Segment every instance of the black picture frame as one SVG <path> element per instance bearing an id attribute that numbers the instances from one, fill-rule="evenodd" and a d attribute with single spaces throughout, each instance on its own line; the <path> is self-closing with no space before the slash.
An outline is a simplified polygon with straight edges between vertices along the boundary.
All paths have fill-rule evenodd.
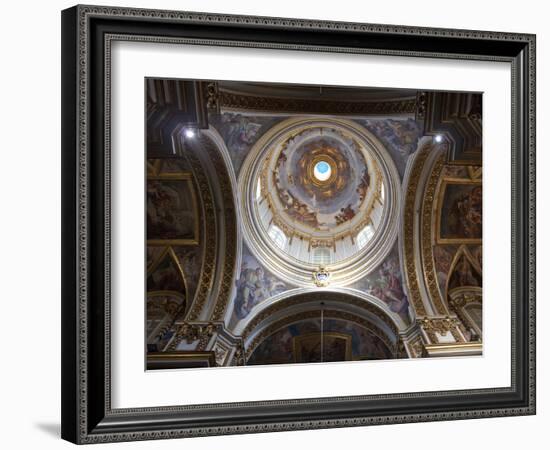
<path id="1" fill-rule="evenodd" d="M 535 414 L 535 35 L 526 34 L 319 21 L 91 6 L 75 6 L 62 12 L 62 437 L 76 444 L 351 426 Z M 109 155 L 110 43 L 117 39 L 175 43 L 184 38 L 218 45 L 373 54 L 510 62 L 512 69 L 512 325 L 512 382 L 511 387 L 351 397 L 304 399 L 244 403 L 126 409 L 112 409 L 110 398 L 110 334 L 109 199 Z"/>

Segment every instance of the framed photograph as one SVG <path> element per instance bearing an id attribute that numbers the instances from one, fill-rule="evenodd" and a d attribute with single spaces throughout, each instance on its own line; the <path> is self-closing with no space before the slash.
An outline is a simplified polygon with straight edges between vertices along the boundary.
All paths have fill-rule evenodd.
<path id="1" fill-rule="evenodd" d="M 63 188 L 62 347 L 62 437 L 76 444 L 535 414 L 535 35 L 88 6 L 76 6 L 62 12 L 62 184 Z"/>

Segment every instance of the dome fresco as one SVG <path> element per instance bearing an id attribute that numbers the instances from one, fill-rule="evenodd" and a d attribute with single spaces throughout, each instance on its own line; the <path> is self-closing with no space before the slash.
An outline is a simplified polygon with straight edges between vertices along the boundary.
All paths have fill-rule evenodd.
<path id="1" fill-rule="evenodd" d="M 316 285 L 349 283 L 371 270 L 387 253 L 388 244 L 393 243 L 397 233 L 396 220 L 400 199 L 399 176 L 389 154 L 375 136 L 355 121 L 344 119 L 312 117 L 285 119 L 268 129 L 253 146 L 243 164 L 238 180 L 243 208 L 244 238 L 259 261 L 285 281 L 304 286 L 311 285 L 313 276 Z M 325 271 L 329 274 L 330 280 L 314 278 Z"/>
<path id="2" fill-rule="evenodd" d="M 356 141 L 352 140 L 346 141 L 332 129 L 319 128 L 305 131 L 298 136 L 294 136 L 284 143 L 278 155 L 271 182 L 273 189 L 268 192 L 275 192 L 282 207 L 282 217 L 328 235 L 338 227 L 348 222 L 359 212 L 369 185 L 369 172 L 367 163 Z"/>
<path id="3" fill-rule="evenodd" d="M 257 186 L 254 213 L 262 235 L 275 244 L 278 250 L 299 261 L 319 265 L 325 265 L 348 259 L 361 251 L 375 234 L 384 213 L 384 180 L 380 163 L 372 152 L 372 145 L 362 133 L 367 131 L 354 123 L 352 128 L 345 122 L 326 121 L 315 119 L 304 119 L 297 123 L 293 123 L 277 132 L 258 149 L 262 155 L 261 163 L 252 176 L 260 181 L 252 181 L 252 185 Z M 307 251 L 303 251 L 303 242 L 307 242 Z"/>

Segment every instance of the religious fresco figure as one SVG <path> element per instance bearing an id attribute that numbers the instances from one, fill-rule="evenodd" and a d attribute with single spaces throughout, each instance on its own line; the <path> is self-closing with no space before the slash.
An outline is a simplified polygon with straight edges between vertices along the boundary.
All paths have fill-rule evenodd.
<path id="1" fill-rule="evenodd" d="M 365 168 L 362 173 L 360 182 L 356 190 L 356 191 L 359 195 L 359 199 L 361 203 L 365 198 L 370 184 L 370 175 L 367 168 Z"/>
<path id="2" fill-rule="evenodd" d="M 240 275 L 236 282 L 237 291 L 235 299 L 235 306 L 234 308 L 236 316 L 241 319 L 247 316 L 255 305 L 273 296 L 286 290 L 287 288 L 286 284 L 271 275 L 266 275 L 263 267 L 256 263 L 256 267 L 250 267 L 245 261 L 242 266 Z"/>
<path id="3" fill-rule="evenodd" d="M 482 187 L 478 185 L 450 184 L 446 186 L 443 205 L 441 213 L 441 224 L 440 235 L 442 239 L 482 239 Z"/>
<path id="4" fill-rule="evenodd" d="M 357 289 L 362 290 L 378 298 L 388 305 L 390 310 L 398 314 L 406 323 L 410 322 L 408 310 L 409 308 L 409 301 L 403 287 L 402 275 L 399 264 L 399 258 L 394 250 L 379 267 L 379 269 L 361 280 L 353 286 Z"/>
<path id="5" fill-rule="evenodd" d="M 339 225 L 351 220 L 355 217 L 356 213 L 353 208 L 351 204 L 348 204 L 347 206 L 340 209 L 340 213 L 338 213 L 335 217 L 336 224 Z"/>

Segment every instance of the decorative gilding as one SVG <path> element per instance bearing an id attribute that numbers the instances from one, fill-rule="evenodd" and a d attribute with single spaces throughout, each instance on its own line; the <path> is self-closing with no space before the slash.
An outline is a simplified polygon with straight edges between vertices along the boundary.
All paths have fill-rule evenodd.
<path id="1" fill-rule="evenodd" d="M 403 223 L 403 244 L 404 250 L 403 254 L 405 273 L 409 294 L 409 299 L 414 308 L 417 317 L 426 316 L 426 310 L 423 303 L 420 291 L 419 283 L 417 276 L 414 253 L 415 245 L 415 211 L 416 195 L 421 174 L 425 163 L 432 149 L 432 145 L 425 145 L 419 150 L 410 174 L 405 197 Z"/>
<path id="2" fill-rule="evenodd" d="M 201 215 L 209 220 L 204 220 L 204 251 L 203 264 L 196 294 L 193 302 L 189 310 L 186 320 L 197 320 L 206 303 L 212 288 L 215 265 L 217 236 L 216 229 L 216 218 L 212 195 L 207 178 L 201 163 L 193 151 L 186 151 L 185 155 L 192 169 L 197 184 L 203 210 Z"/>
<path id="3" fill-rule="evenodd" d="M 203 351 L 208 343 L 208 342 L 215 332 L 219 330 L 222 326 L 221 324 L 209 323 L 200 323 L 192 324 L 185 321 L 178 329 L 175 335 L 167 347 L 167 351 L 176 351 L 180 342 L 184 341 L 189 344 L 198 340 L 199 342 L 197 350 Z"/>
<path id="4" fill-rule="evenodd" d="M 416 106 L 416 99 L 385 101 L 344 102 L 340 101 L 301 99 L 290 98 L 264 97 L 232 93 L 221 90 L 218 95 L 218 104 L 221 109 L 230 110 L 267 112 L 272 111 L 288 113 L 317 114 L 352 115 L 369 116 L 411 114 L 415 112 Z"/>
<path id="5" fill-rule="evenodd" d="M 444 315 L 449 313 L 446 303 L 443 300 L 438 285 L 436 269 L 434 265 L 433 248 L 432 244 L 433 240 L 433 228 L 432 230 L 434 204 L 436 201 L 435 195 L 436 187 L 445 163 L 445 154 L 441 153 L 437 158 L 434 165 L 424 192 L 422 209 L 421 238 L 423 270 L 426 286 L 432 302 L 437 314 L 442 314 Z"/>
<path id="6" fill-rule="evenodd" d="M 431 343 L 438 343 L 439 341 L 436 334 L 445 335 L 450 332 L 456 342 L 465 342 L 465 340 L 461 333 L 457 332 L 459 328 L 464 327 L 459 318 L 446 316 L 444 317 L 434 317 L 419 319 L 417 322 L 428 337 Z"/>
<path id="7" fill-rule="evenodd" d="M 225 251 L 224 263 L 220 287 L 215 305 L 209 320 L 215 321 L 222 320 L 231 298 L 236 261 L 237 243 L 237 229 L 236 208 L 233 195 L 234 195 L 227 169 L 219 150 L 216 146 L 208 137 L 201 138 L 201 144 L 208 154 L 215 168 L 221 192 L 224 207 L 222 212 L 224 216 Z"/>

